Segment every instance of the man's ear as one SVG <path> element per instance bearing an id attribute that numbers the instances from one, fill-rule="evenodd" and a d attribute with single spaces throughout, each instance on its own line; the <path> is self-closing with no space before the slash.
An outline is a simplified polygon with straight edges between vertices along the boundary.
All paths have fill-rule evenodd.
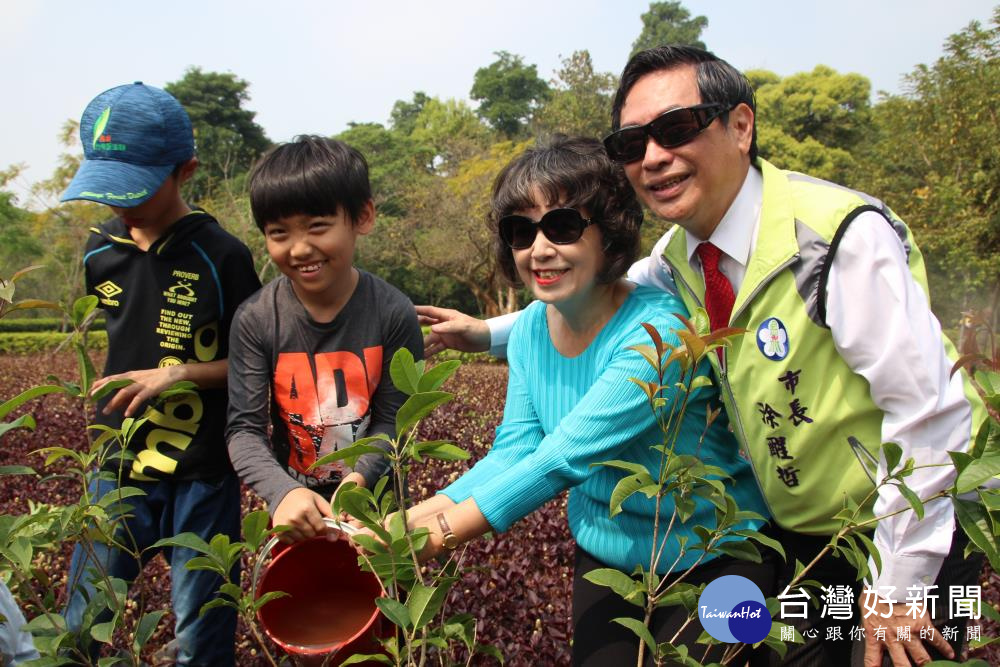
<path id="1" fill-rule="evenodd" d="M 177 171 L 176 174 L 177 181 L 179 186 L 183 184 L 192 177 L 199 165 L 198 157 L 192 157 L 187 162 L 183 163 Z"/>
<path id="2" fill-rule="evenodd" d="M 740 103 L 729 112 L 727 128 L 734 138 L 744 154 L 749 154 L 752 141 L 754 122 L 754 113 L 748 105 L 744 103 Z"/>
<path id="3" fill-rule="evenodd" d="M 376 217 L 376 212 L 373 200 L 369 199 L 364 204 L 359 212 L 358 216 L 353 221 L 354 229 L 358 235 L 367 235 L 374 229 Z"/>

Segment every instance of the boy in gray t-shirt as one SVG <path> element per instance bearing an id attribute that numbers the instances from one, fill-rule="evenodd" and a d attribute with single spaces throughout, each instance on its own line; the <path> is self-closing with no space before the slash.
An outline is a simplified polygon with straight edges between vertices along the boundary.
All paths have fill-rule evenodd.
<path id="1" fill-rule="evenodd" d="M 317 137 L 300 137 L 269 152 L 256 165 L 250 177 L 250 199 L 255 221 L 265 235 L 269 256 L 283 274 L 244 303 L 235 315 L 230 340 L 228 450 L 237 474 L 267 502 L 274 524 L 292 527 L 280 536 L 288 543 L 325 533 L 324 517 L 332 517 L 329 498 L 339 485 L 349 481 L 370 488 L 388 471 L 388 459 L 373 453 L 361 457 L 352 471 L 338 464 L 309 469 L 316 460 L 365 436 L 380 433 L 395 436 L 395 414 L 407 397 L 394 387 L 389 376 L 389 361 L 398 349 L 405 346 L 418 360 L 423 354 L 422 337 L 413 306 L 403 293 L 379 278 L 353 266 L 356 239 L 373 231 L 375 216 L 366 161 L 358 151 L 338 141 Z"/>

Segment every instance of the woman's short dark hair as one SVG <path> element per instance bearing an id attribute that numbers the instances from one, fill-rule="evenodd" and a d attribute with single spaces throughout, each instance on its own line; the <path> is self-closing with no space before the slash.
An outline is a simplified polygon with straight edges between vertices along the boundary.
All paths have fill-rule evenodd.
<path id="1" fill-rule="evenodd" d="M 262 230 L 266 224 L 291 215 L 328 216 L 336 215 L 342 206 L 352 221 L 358 220 L 365 204 L 372 198 L 367 162 L 360 152 L 341 141 L 318 136 L 296 136 L 291 142 L 277 145 L 262 156 L 252 169 L 249 179 L 251 209 L 257 226 Z"/>
<path id="2" fill-rule="evenodd" d="M 617 131 L 621 126 L 621 112 L 630 89 L 644 76 L 662 70 L 669 70 L 688 65 L 695 66 L 697 85 L 702 103 L 720 103 L 731 109 L 743 102 L 756 114 L 755 97 L 753 89 L 746 76 L 726 61 L 719 58 L 713 53 L 693 46 L 675 45 L 664 45 L 641 51 L 632 56 L 623 70 L 612 106 L 612 130 Z M 758 156 L 756 124 L 754 123 L 749 156 L 752 161 Z"/>
<path id="3" fill-rule="evenodd" d="M 571 208 L 583 208 L 601 231 L 605 250 L 605 263 L 597 277 L 599 283 L 609 284 L 622 276 L 638 256 L 643 215 L 641 207 L 621 168 L 609 159 L 601 142 L 595 139 L 557 135 L 541 142 L 515 158 L 500 171 L 493 186 L 489 222 L 494 234 L 495 255 L 501 272 L 514 286 L 520 283 L 511 248 L 499 238 L 498 223 L 501 218 L 514 212 L 534 207 L 536 188 L 550 206 L 557 204 Z"/>

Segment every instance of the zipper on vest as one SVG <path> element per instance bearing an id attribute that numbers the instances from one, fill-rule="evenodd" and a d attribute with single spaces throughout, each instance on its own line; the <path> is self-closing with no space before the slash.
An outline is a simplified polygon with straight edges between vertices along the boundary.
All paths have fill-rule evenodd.
<path id="1" fill-rule="evenodd" d="M 746 459 L 749 463 L 762 498 L 769 512 L 771 519 L 777 522 L 777 518 L 764 491 L 764 487 L 761 482 L 761 478 L 756 468 L 756 464 L 752 455 L 743 425 L 740 413 L 728 380 L 728 372 L 722 369 L 719 376 L 720 384 L 728 399 L 728 404 L 734 407 L 734 414 L 729 415 L 727 410 L 731 425 L 735 425 L 738 440 L 746 455 Z"/>

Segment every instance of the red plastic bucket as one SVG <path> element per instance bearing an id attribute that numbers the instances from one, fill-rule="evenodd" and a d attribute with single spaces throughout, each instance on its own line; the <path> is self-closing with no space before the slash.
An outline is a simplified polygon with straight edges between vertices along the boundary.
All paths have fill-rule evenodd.
<path id="1" fill-rule="evenodd" d="M 281 591 L 288 594 L 263 605 L 256 616 L 264 633 L 286 652 L 302 664 L 338 665 L 346 658 L 356 653 L 378 653 L 382 651 L 376 637 L 385 636 L 390 624 L 382 618 L 374 601 L 385 593 L 375 574 L 362 571 L 357 562 L 357 552 L 346 540 L 331 541 L 321 536 L 290 545 L 276 553 L 261 574 L 262 564 L 278 543 L 276 537 L 268 542 L 258 556 L 254 569 L 253 582 L 256 598 L 272 591 Z M 353 527 L 327 519 L 328 525 L 345 532 L 353 532 Z"/>

